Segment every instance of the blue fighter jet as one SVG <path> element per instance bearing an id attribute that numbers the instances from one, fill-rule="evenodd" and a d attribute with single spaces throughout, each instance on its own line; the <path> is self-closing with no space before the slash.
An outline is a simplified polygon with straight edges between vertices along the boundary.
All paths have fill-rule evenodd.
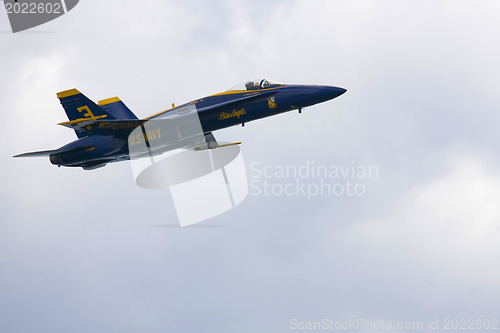
<path id="1" fill-rule="evenodd" d="M 76 89 L 59 92 L 57 95 L 70 121 L 58 124 L 75 130 L 78 139 L 57 149 L 20 154 L 13 157 L 40 156 L 48 156 L 51 163 L 58 166 L 81 167 L 86 170 L 102 167 L 109 163 L 131 159 L 131 148 L 143 145 L 149 148 L 142 154 L 136 154 L 135 158 L 158 155 L 170 150 L 181 148 L 195 150 L 212 149 L 240 143 L 218 144 L 211 132 L 224 128 L 271 116 L 293 110 L 301 112 L 302 108 L 333 99 L 345 93 L 346 89 L 331 86 L 278 84 L 264 79 L 260 81 L 251 81 L 227 91 L 201 98 L 179 106 L 172 105 L 171 109 L 166 110 L 144 119 L 138 119 L 126 105 L 117 97 L 100 101 L 96 104 Z M 194 131 L 186 128 L 186 124 L 198 123 L 199 133 L 203 140 L 193 141 Z M 189 117 L 189 122 L 183 121 Z"/>

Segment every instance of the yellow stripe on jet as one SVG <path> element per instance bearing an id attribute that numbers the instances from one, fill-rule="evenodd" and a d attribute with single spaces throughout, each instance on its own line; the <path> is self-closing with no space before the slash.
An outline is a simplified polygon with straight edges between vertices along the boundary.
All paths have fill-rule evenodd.
<path id="1" fill-rule="evenodd" d="M 76 89 L 71 89 L 69 90 L 68 90 L 57 93 L 57 97 L 60 98 L 62 98 L 72 96 L 81 93 Z"/>
<path id="2" fill-rule="evenodd" d="M 111 98 L 107 98 L 109 99 L 102 100 L 98 102 L 98 106 L 107 105 L 105 104 L 110 104 L 112 103 L 122 101 L 117 97 L 113 97 Z"/>

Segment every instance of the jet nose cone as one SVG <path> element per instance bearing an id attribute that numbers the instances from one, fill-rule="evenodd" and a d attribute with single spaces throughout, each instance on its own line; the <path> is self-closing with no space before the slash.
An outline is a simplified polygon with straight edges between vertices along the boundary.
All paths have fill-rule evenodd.
<path id="1" fill-rule="evenodd" d="M 340 87 L 328 86 L 325 86 L 321 87 L 321 93 L 324 97 L 326 101 L 327 100 L 333 99 L 343 94 L 348 90 L 345 89 Z"/>
<path id="2" fill-rule="evenodd" d="M 309 106 L 327 101 L 335 98 L 345 93 L 347 90 L 343 88 L 333 86 L 319 85 L 306 85 L 302 86 L 298 86 L 296 98 L 293 102 L 293 106 L 304 107 Z"/>

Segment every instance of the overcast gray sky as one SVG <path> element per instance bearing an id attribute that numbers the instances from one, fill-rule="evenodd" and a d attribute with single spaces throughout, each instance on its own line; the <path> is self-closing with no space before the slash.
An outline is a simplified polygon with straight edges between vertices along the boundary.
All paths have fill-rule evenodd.
<path id="1" fill-rule="evenodd" d="M 5 127 L 0 133 L 2 149 L 0 244 L 0 332 L 292 332 L 291 320 L 304 321 L 365 319 L 371 321 L 439 321 L 442 329 L 445 319 L 499 319 L 500 283 L 500 174 L 499 167 L 500 5 L 497 1 L 323 1 L 106 1 L 86 0 L 60 18 L 23 33 L 11 34 L 6 12 L 0 9 L 0 110 Z M 281 82 L 336 85 L 349 90 L 336 100 L 297 111 L 214 133 L 220 139 L 240 142 L 249 177 L 256 177 L 255 166 L 299 166 L 309 163 L 330 167 L 377 166 L 378 177 L 349 179 L 364 186 L 363 196 L 251 196 L 231 211 L 191 228 L 151 227 L 178 223 L 170 192 L 143 190 L 135 185 L 129 163 L 116 163 L 94 171 L 53 167 L 46 158 L 12 159 L 16 153 L 56 148 L 76 138 L 74 132 L 55 124 L 67 120 L 55 93 L 75 87 L 95 101 L 117 95 L 141 118 L 181 103 L 227 89 L 246 80 L 263 77 Z M 269 182 L 282 185 L 296 180 L 270 178 Z M 327 181 L 345 182 L 344 177 Z"/>

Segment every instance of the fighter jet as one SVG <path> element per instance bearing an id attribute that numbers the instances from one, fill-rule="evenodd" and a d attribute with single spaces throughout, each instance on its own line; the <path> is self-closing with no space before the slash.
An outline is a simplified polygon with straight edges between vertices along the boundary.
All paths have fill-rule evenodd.
<path id="1" fill-rule="evenodd" d="M 244 125 L 248 122 L 293 110 L 301 112 L 303 108 L 333 99 L 345 93 L 346 89 L 332 86 L 280 84 L 263 79 L 259 81 L 249 81 L 230 90 L 201 98 L 182 105 L 176 106 L 143 119 L 138 119 L 126 105 L 117 97 L 101 100 L 96 104 L 77 89 L 72 89 L 56 93 L 70 121 L 57 124 L 73 129 L 79 138 L 57 149 L 20 154 L 13 157 L 48 156 L 51 163 L 58 166 L 81 167 L 86 170 L 96 169 L 109 163 L 130 160 L 134 150 L 133 158 L 139 158 L 158 155 L 174 149 L 187 149 L 198 150 L 213 149 L 242 143 L 238 142 L 219 144 L 211 132 L 236 125 Z"/>

